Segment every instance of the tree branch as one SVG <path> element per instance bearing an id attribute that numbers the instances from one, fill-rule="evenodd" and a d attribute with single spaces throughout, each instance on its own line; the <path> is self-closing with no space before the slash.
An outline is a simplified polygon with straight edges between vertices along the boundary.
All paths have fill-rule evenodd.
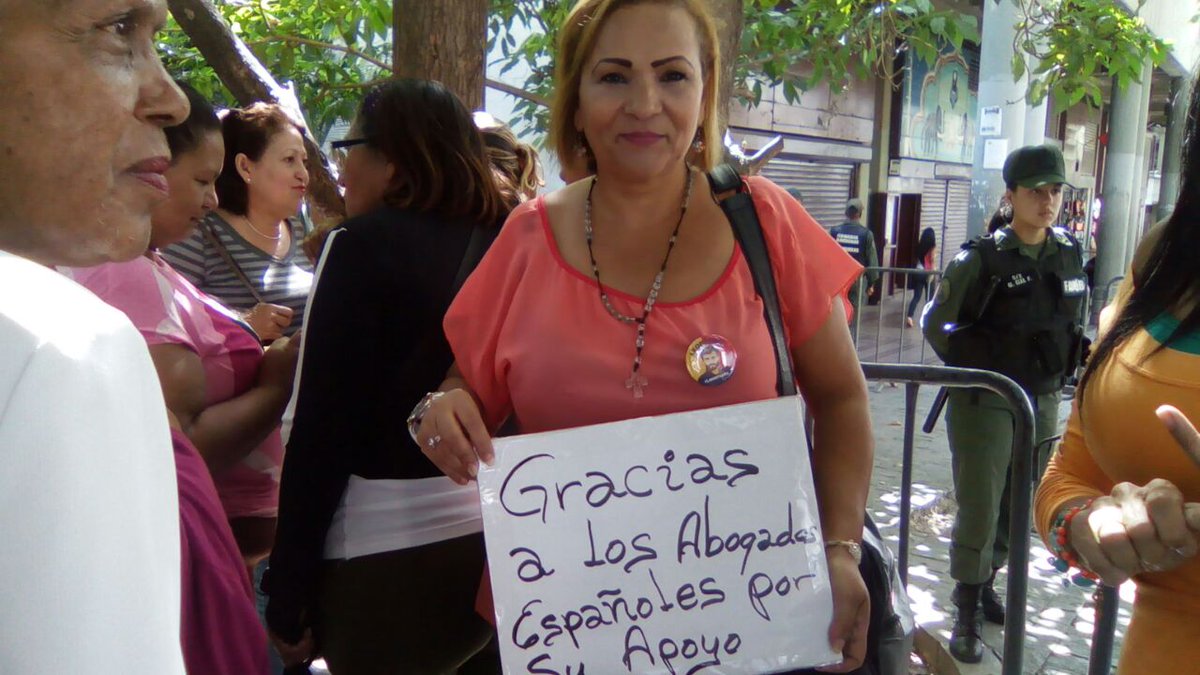
<path id="1" fill-rule="evenodd" d="M 545 107 L 549 107 L 550 101 L 545 97 L 499 81 L 488 78 L 485 82 L 486 86 L 496 90 L 518 98 L 524 99 Z"/>
<path id="2" fill-rule="evenodd" d="M 323 89 L 328 90 L 356 90 L 367 89 L 386 82 L 391 77 L 382 77 L 368 81 L 328 85 Z"/>
<path id="3" fill-rule="evenodd" d="M 241 105 L 248 105 L 256 101 L 270 101 L 281 105 L 298 123 L 302 123 L 304 116 L 294 92 L 289 88 L 281 86 L 251 51 L 231 30 L 210 0 L 167 0 L 168 7 L 181 28 Z M 307 163 L 311 178 L 309 188 L 313 199 L 322 209 L 335 214 L 344 213 L 344 204 L 316 139 L 305 129 L 305 142 L 309 159 Z"/>
<path id="4" fill-rule="evenodd" d="M 294 36 L 276 34 L 247 44 L 247 46 L 254 47 L 273 42 L 282 42 L 307 46 L 339 52 L 361 59 L 389 73 L 393 71 L 393 65 L 352 48 L 336 44 Z"/>

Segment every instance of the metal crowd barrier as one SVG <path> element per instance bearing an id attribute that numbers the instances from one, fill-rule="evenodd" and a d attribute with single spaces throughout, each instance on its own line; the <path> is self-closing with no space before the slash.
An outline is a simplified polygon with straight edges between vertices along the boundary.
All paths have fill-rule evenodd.
<path id="1" fill-rule="evenodd" d="M 1088 675 L 1109 675 L 1111 671 L 1119 606 L 1119 594 L 1117 588 L 1100 584 L 1093 595 L 1095 607 L 1095 618 L 1089 662 Z M 1117 285 L 1124 280 L 1124 275 L 1119 275 L 1107 281 L 1101 293 L 1095 294 L 1090 316 L 1093 325 L 1098 324 L 1099 313 L 1112 301 Z"/>
<path id="2" fill-rule="evenodd" d="M 1089 326 L 1097 326 L 1100 312 L 1112 301 L 1117 285 L 1125 278 L 1124 275 L 1119 275 L 1109 280 L 1103 287 L 1103 290 L 1092 294 L 1091 302 L 1088 315 L 1089 322 Z"/>
<path id="3" fill-rule="evenodd" d="M 924 304 L 929 301 L 941 276 L 941 271 L 891 267 L 869 267 L 863 273 L 878 272 L 879 303 L 874 305 L 868 304 L 867 288 L 865 283 L 859 286 L 856 306 L 858 310 L 852 320 L 851 332 L 856 345 L 860 347 L 860 357 L 869 362 L 882 362 L 887 361 L 924 363 L 926 358 L 932 354 L 919 327 L 907 328 L 905 322 L 907 307 L 915 291 L 911 287 L 913 278 L 920 278 L 925 284 Z M 906 358 L 905 349 L 915 343 L 921 345 L 914 362 Z M 883 348 L 894 344 L 899 350 L 895 359 L 884 358 Z M 874 339 L 874 350 L 863 346 L 863 339 L 873 334 Z M 919 324 L 923 303 L 914 314 L 914 322 Z M 897 312 L 896 300 L 898 296 L 900 300 Z"/>
<path id="4" fill-rule="evenodd" d="M 1118 588 L 1101 584 L 1093 595 L 1096 606 L 1096 618 L 1094 626 L 1089 662 L 1088 675 L 1110 675 L 1111 671 L 1119 604 Z"/>
<path id="5" fill-rule="evenodd" d="M 1015 421 L 1010 486 L 1010 543 L 1005 634 L 1001 675 L 1020 675 L 1022 670 L 1026 629 L 1026 601 L 1028 585 L 1029 537 L 1031 518 L 1035 421 L 1032 405 L 1026 393 L 1012 380 L 993 371 L 909 364 L 887 364 L 864 362 L 861 367 L 868 381 L 905 383 L 905 415 L 900 513 L 900 537 L 898 557 L 902 582 L 907 586 L 909 550 L 912 480 L 917 398 L 921 385 L 937 385 L 950 388 L 978 387 L 997 393 L 1012 410 Z"/>

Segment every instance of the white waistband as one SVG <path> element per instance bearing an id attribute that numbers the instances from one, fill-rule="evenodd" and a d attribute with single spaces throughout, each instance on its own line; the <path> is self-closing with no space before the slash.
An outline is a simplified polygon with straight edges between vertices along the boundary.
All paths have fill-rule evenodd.
<path id="1" fill-rule="evenodd" d="M 327 534 L 324 554 L 326 559 L 346 559 L 414 547 L 480 532 L 482 525 L 478 492 L 475 485 L 459 486 L 446 477 L 404 480 L 370 480 L 352 474 Z"/>

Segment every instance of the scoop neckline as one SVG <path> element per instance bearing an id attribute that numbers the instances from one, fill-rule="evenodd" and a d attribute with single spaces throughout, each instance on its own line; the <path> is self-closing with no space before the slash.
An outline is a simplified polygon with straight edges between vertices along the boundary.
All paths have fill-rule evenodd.
<path id="1" fill-rule="evenodd" d="M 646 299 L 608 286 L 599 284 L 596 280 L 570 265 L 562 256 L 554 236 L 545 203 L 545 195 L 537 196 L 534 207 L 539 216 L 544 238 L 552 257 L 559 267 L 571 276 L 596 290 L 603 289 L 607 295 L 625 300 L 638 306 L 644 305 Z M 686 300 L 673 302 L 657 301 L 654 306 L 659 309 L 684 308 L 701 303 L 713 296 L 727 283 L 742 256 L 742 250 L 735 237 L 733 250 L 722 273 L 710 287 L 697 296 Z"/>

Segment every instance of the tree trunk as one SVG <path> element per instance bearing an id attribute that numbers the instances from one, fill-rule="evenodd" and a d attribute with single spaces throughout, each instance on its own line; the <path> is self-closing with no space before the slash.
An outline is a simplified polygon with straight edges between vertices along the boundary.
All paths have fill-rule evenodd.
<path id="1" fill-rule="evenodd" d="M 393 67 L 396 77 L 415 77 L 440 81 L 459 96 L 468 109 L 477 110 L 483 108 L 484 94 L 485 60 L 489 0 L 394 0 L 394 50 Z"/>
<path id="2" fill-rule="evenodd" d="M 744 24 L 744 0 L 709 0 L 718 28 L 722 61 L 721 79 L 718 100 L 720 107 L 719 111 L 722 130 L 727 126 L 729 107 L 731 103 L 737 61 Z"/>
<path id="3" fill-rule="evenodd" d="M 281 86 L 257 58 L 230 29 L 210 0 L 167 0 L 172 15 L 225 85 L 241 105 L 248 105 L 257 101 L 277 102 L 299 123 L 304 124 L 304 116 L 294 92 L 288 87 Z M 318 144 L 307 130 L 305 136 L 310 178 L 309 193 L 316 206 L 331 217 L 344 216 L 344 204 Z"/>

